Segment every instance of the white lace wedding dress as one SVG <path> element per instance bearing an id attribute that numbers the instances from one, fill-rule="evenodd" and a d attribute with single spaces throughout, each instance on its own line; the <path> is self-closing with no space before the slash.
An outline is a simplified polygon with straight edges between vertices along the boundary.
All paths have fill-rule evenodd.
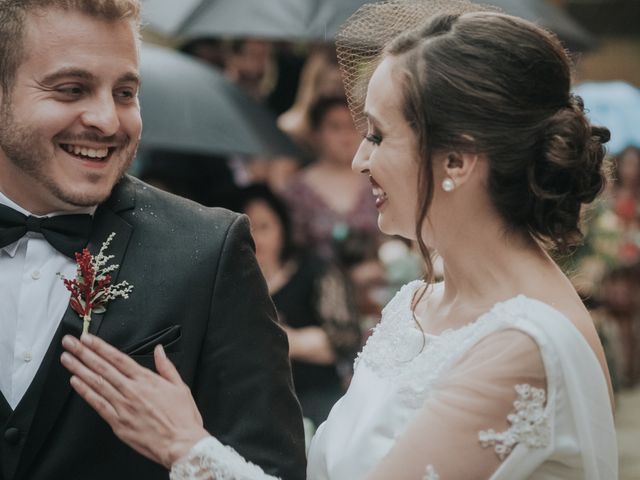
<path id="1" fill-rule="evenodd" d="M 526 479 L 617 479 L 616 438 L 606 380 L 595 355 L 581 334 L 564 315 L 542 302 L 521 296 L 497 304 L 488 312 L 469 325 L 437 335 L 423 335 L 413 321 L 411 305 L 414 294 L 423 283 L 417 280 L 403 287 L 383 311 L 382 319 L 356 361 L 354 377 L 347 393 L 333 408 L 328 419 L 317 431 L 309 451 L 308 480 L 408 479 L 421 480 L 477 479 L 508 480 Z M 171 473 L 171 480 L 260 480 L 273 479 L 212 437 L 199 442 L 185 458 L 175 464 Z"/>

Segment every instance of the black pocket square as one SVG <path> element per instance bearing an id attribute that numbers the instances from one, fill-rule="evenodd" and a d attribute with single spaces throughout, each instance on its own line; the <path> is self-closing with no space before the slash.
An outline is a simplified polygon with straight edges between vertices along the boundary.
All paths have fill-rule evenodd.
<path id="1" fill-rule="evenodd" d="M 163 345 L 163 348 L 168 352 L 175 351 L 181 337 L 181 325 L 173 325 L 151 335 L 124 349 L 123 352 L 129 355 L 143 355 L 152 354 L 156 345 Z"/>

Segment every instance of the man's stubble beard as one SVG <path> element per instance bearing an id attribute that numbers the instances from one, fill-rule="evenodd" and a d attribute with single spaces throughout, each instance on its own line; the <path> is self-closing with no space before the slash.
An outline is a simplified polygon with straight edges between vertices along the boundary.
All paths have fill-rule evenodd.
<path id="1" fill-rule="evenodd" d="M 137 144 L 132 150 L 129 157 L 120 167 L 113 183 L 105 194 L 95 195 L 78 193 L 67 190 L 54 178 L 46 173 L 45 165 L 52 160 L 53 154 L 49 154 L 46 147 L 40 141 L 37 131 L 31 130 L 28 126 L 16 124 L 10 102 L 3 101 L 0 105 L 0 148 L 4 153 L 7 159 L 19 170 L 39 184 L 42 189 L 48 192 L 57 199 L 69 205 L 76 207 L 89 207 L 97 205 L 105 201 L 109 196 L 113 188 L 125 174 L 135 157 L 137 150 Z M 124 153 L 130 145 L 131 140 L 120 150 Z"/>

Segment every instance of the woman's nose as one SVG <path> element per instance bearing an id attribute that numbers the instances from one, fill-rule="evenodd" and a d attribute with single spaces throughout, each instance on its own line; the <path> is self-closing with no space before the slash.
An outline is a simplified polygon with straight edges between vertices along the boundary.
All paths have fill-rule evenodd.
<path id="1" fill-rule="evenodd" d="M 358 148 L 352 161 L 352 170 L 359 173 L 364 173 L 369 171 L 368 165 L 370 149 L 369 142 L 365 139 L 363 139 Z"/>

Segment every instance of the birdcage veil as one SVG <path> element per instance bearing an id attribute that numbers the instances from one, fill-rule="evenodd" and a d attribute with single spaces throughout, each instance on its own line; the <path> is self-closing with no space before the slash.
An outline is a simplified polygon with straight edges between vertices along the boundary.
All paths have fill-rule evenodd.
<path id="1" fill-rule="evenodd" d="M 500 12 L 498 8 L 472 3 L 466 0 L 393 0 L 367 4 L 359 8 L 342 26 L 336 36 L 336 50 L 349 106 L 357 129 L 362 133 L 367 131 L 366 120 L 363 111 L 368 82 L 379 61 L 381 55 L 386 45 L 401 33 L 412 30 L 426 23 L 428 19 L 438 14 L 461 14 L 473 12 Z"/>

